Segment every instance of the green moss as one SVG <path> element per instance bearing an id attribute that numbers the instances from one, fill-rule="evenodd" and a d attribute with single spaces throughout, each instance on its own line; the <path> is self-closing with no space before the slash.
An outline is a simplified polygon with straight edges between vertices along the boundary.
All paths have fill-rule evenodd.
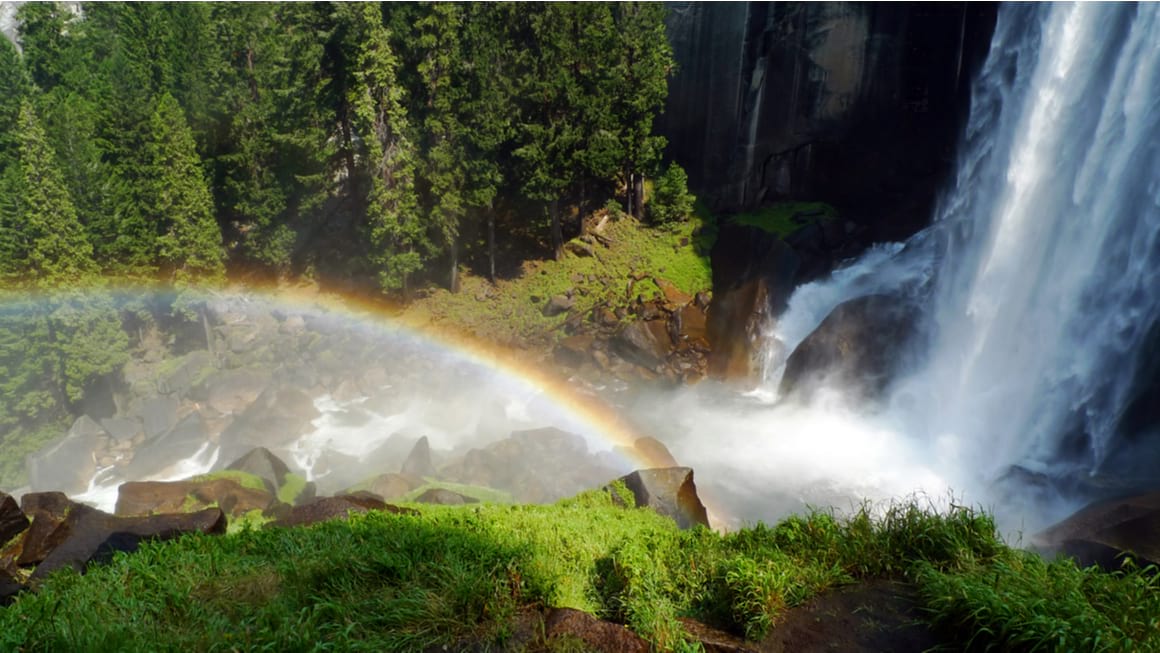
<path id="1" fill-rule="evenodd" d="M 284 478 L 282 486 L 278 488 L 277 497 L 280 501 L 294 506 L 299 496 L 306 487 L 307 481 L 302 475 L 291 473 Z"/>
<path id="2" fill-rule="evenodd" d="M 193 477 L 189 480 L 200 482 L 211 481 L 221 479 L 231 480 L 248 489 L 263 491 L 268 491 L 266 481 L 260 477 L 254 474 L 237 470 L 222 470 Z"/>
<path id="3" fill-rule="evenodd" d="M 229 519 L 227 527 L 227 534 L 234 534 L 248 530 L 257 530 L 262 528 L 266 524 L 273 520 L 264 514 L 262 510 L 258 509 L 254 509 L 243 514 Z"/>
<path id="4" fill-rule="evenodd" d="M 831 205 L 821 202 L 779 202 L 755 211 L 736 215 L 731 218 L 733 223 L 755 227 L 784 238 L 801 228 L 807 222 L 817 220 L 825 221 L 837 218 L 837 210 Z M 795 215 L 804 217 L 806 222 L 800 223 L 794 220 Z"/>

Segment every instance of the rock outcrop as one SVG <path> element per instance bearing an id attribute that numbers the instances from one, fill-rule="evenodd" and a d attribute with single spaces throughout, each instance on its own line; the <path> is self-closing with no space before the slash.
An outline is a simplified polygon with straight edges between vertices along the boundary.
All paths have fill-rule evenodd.
<path id="1" fill-rule="evenodd" d="M 637 470 L 619 479 L 634 496 L 636 506 L 649 508 L 662 515 L 672 518 L 682 530 L 698 525 L 710 527 L 706 508 L 699 498 L 693 478 L 693 469 L 685 467 L 672 467 Z"/>
<path id="2" fill-rule="evenodd" d="M 1120 569 L 1123 555 L 1131 554 L 1140 566 L 1160 563 L 1160 491 L 1094 503 L 1033 537 L 1031 543 L 1033 547 L 1045 552 L 1057 552 L 1074 557 L 1081 566 L 1098 565 L 1107 570 Z"/>

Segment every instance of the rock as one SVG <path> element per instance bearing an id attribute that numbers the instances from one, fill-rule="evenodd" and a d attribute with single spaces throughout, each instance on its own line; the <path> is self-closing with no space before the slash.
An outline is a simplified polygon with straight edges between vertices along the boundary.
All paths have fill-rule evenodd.
<path id="1" fill-rule="evenodd" d="M 918 314 L 913 304 L 901 297 L 888 295 L 870 295 L 845 302 L 836 307 L 809 336 L 801 342 L 787 359 L 780 387 L 782 396 L 792 394 L 808 399 L 814 389 L 814 382 L 826 379 L 827 383 L 855 391 L 867 398 L 876 398 L 883 392 L 893 375 L 906 361 L 905 352 L 916 329 Z"/>
<path id="2" fill-rule="evenodd" d="M 655 368 L 666 360 L 672 347 L 672 343 L 665 323 L 658 320 L 652 321 L 637 321 L 626 324 L 611 341 L 612 351 L 628 361 L 650 369 Z"/>
<path id="3" fill-rule="evenodd" d="M 470 503 L 479 503 L 478 499 L 471 497 L 449 490 L 441 488 L 432 488 L 419 495 L 414 501 L 420 503 L 442 505 L 462 505 Z"/>
<path id="4" fill-rule="evenodd" d="M 236 481 L 228 478 L 211 478 L 206 480 L 193 480 L 166 482 L 152 481 L 123 483 L 119 488 L 115 513 L 119 516 L 136 516 L 156 514 L 189 512 L 215 505 L 233 518 L 254 510 L 267 510 L 277 501 L 270 491 L 244 487 Z"/>
<path id="5" fill-rule="evenodd" d="M 74 502 L 61 492 L 51 491 L 53 492 L 31 492 L 24 494 L 21 498 L 21 509 L 27 516 L 39 511 L 43 511 L 61 518 L 74 507 L 81 504 Z"/>
<path id="6" fill-rule="evenodd" d="M 652 650 L 648 642 L 624 626 L 599 619 L 585 612 L 569 608 L 552 608 L 545 619 L 545 637 L 548 641 L 564 638 L 580 640 L 584 646 L 584 650 L 599 653 L 647 653 Z"/>
<path id="7" fill-rule="evenodd" d="M 68 566 L 82 572 L 89 564 L 109 562 L 116 551 L 135 552 L 143 540 L 168 540 L 190 533 L 221 534 L 226 531 L 226 518 L 221 509 L 209 508 L 194 513 L 156 515 L 144 517 L 117 517 L 95 510 L 70 512 L 65 521 L 68 534 L 37 567 L 30 578 L 33 582 L 43 579 L 56 570 Z"/>
<path id="8" fill-rule="evenodd" d="M 27 589 L 23 583 L 5 569 L 0 569 L 0 606 L 6 606 L 11 604 L 19 593 Z"/>
<path id="9" fill-rule="evenodd" d="M 574 299 L 567 295 L 555 295 L 550 298 L 542 310 L 542 314 L 547 317 L 555 316 L 566 312 L 572 309 L 575 304 Z"/>
<path id="10" fill-rule="evenodd" d="M 269 525 L 276 527 L 289 527 L 302 526 L 337 519 L 347 519 L 350 513 L 363 513 L 373 510 L 382 510 L 396 513 L 415 514 L 415 511 L 387 504 L 377 498 L 355 495 L 342 495 L 333 497 L 320 498 L 308 504 L 294 507 Z"/>
<path id="11" fill-rule="evenodd" d="M 654 278 L 654 282 L 661 290 L 665 303 L 673 307 L 682 306 L 689 303 L 693 300 L 692 296 L 682 291 L 671 282 L 665 279 L 659 278 Z"/>
<path id="12" fill-rule="evenodd" d="M 26 462 L 30 487 L 34 490 L 59 490 L 70 493 L 84 492 L 96 470 L 96 454 L 109 434 L 89 416 L 80 416 L 65 435 L 28 457 Z"/>
<path id="13" fill-rule="evenodd" d="M 100 423 L 107 433 L 118 443 L 127 443 L 137 436 L 143 434 L 143 426 L 140 420 L 133 418 L 114 418 L 101 419 Z"/>
<path id="14" fill-rule="evenodd" d="M 573 239 L 564 244 L 564 250 L 578 257 L 591 257 L 595 254 L 593 246 L 578 239 Z"/>
<path id="15" fill-rule="evenodd" d="M 386 473 L 358 485 L 367 491 L 383 500 L 391 500 L 396 499 L 423 485 L 423 480 L 408 475 L 395 473 Z"/>
<path id="16" fill-rule="evenodd" d="M 0 545 L 4 544 L 27 529 L 30 523 L 25 514 L 17 504 L 14 498 L 6 493 L 0 491 Z"/>
<path id="17" fill-rule="evenodd" d="M 759 653 L 760 649 L 743 639 L 722 631 L 690 618 L 678 618 L 686 633 L 701 644 L 702 650 L 706 653 Z"/>
<path id="18" fill-rule="evenodd" d="M 244 368 L 224 371 L 207 380 L 205 394 L 208 405 L 217 412 L 224 415 L 232 415 L 241 413 L 258 399 L 270 384 L 272 376 L 271 371 L 258 368 Z"/>
<path id="19" fill-rule="evenodd" d="M 288 385 L 275 384 L 267 388 L 221 435 L 223 454 L 230 451 L 233 456 L 257 446 L 264 446 L 271 449 L 277 449 L 288 445 L 312 428 L 311 421 L 320 415 L 311 396 L 302 390 Z"/>
<path id="20" fill-rule="evenodd" d="M 1033 547 L 1044 552 L 1060 552 L 1076 558 L 1081 566 L 1098 565 L 1107 570 L 1119 569 L 1122 553 L 1131 552 L 1141 566 L 1160 563 L 1160 491 L 1145 494 L 1098 502 L 1088 506 L 1059 523 L 1034 536 L 1031 541 Z"/>
<path id="21" fill-rule="evenodd" d="M 660 514 L 674 519 L 680 528 L 687 529 L 697 525 L 709 526 L 707 510 L 699 498 L 693 478 L 693 469 L 686 467 L 672 467 L 637 470 L 619 479 L 634 495 L 636 507 L 648 507 Z"/>
<path id="22" fill-rule="evenodd" d="M 63 510 L 61 506 L 47 503 L 43 507 L 25 511 L 32 521 L 21 541 L 19 554 L 16 559 L 17 564 L 25 567 L 41 563 L 63 542 L 67 539 L 76 520 L 85 515 L 100 511 L 83 504 L 78 504 L 66 499 L 67 503 Z"/>
<path id="23" fill-rule="evenodd" d="M 285 484 L 286 478 L 290 473 L 289 466 L 265 447 L 257 447 L 227 466 L 226 469 L 252 474 L 268 482 L 270 488 L 273 488 L 275 492 Z"/>
<path id="24" fill-rule="evenodd" d="M 142 478 L 163 472 L 177 462 L 194 456 L 207 444 L 208 430 L 205 422 L 200 413 L 195 412 L 188 415 L 170 430 L 145 442 L 134 450 L 132 460 L 127 467 L 125 476 L 131 478 Z"/>
<path id="25" fill-rule="evenodd" d="M 575 335 L 560 339 L 554 351 L 555 359 L 563 364 L 577 367 L 590 360 L 596 338 L 590 335 Z"/>
<path id="26" fill-rule="evenodd" d="M 421 478 L 433 476 L 437 473 L 432 462 L 428 436 L 423 436 L 417 441 L 409 454 L 403 464 L 400 471 L 404 475 Z"/>
<path id="27" fill-rule="evenodd" d="M 172 370 L 165 374 L 161 375 L 157 383 L 157 389 L 161 394 L 181 398 L 186 397 L 192 388 L 203 381 L 216 370 L 216 365 L 213 355 L 207 350 L 197 350 L 189 353 L 176 360 L 166 361 L 166 368 Z"/>
<path id="28" fill-rule="evenodd" d="M 679 466 L 676 460 L 664 444 L 655 438 L 650 436 L 646 436 L 638 439 L 632 444 L 637 456 L 642 460 L 646 461 L 654 467 L 659 468 L 677 467 Z"/>
<path id="29" fill-rule="evenodd" d="M 673 317 L 677 343 L 682 344 L 687 344 L 693 348 L 709 352 L 707 324 L 707 316 L 704 310 L 693 303 L 689 303 L 677 310 Z"/>
<path id="30" fill-rule="evenodd" d="M 148 398 L 143 401 L 140 409 L 145 437 L 149 440 L 168 432 L 176 426 L 178 421 L 178 410 L 180 403 L 177 398 L 163 396 Z"/>

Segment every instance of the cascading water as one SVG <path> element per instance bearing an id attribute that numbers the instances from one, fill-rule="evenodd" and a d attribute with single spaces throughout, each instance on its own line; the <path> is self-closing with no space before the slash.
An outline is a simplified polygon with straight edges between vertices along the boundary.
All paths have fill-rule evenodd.
<path id="1" fill-rule="evenodd" d="M 688 395 L 660 410 L 691 434 L 673 447 L 679 458 L 696 461 L 699 477 L 721 477 L 722 502 L 739 506 L 737 513 L 765 519 L 805 503 L 832 505 L 922 491 L 937 497 L 950 492 L 995 510 L 1006 529 L 1038 528 L 1075 507 L 1040 487 L 1003 488 L 1017 465 L 1016 482 L 1057 477 L 1085 477 L 1107 461 L 1134 379 L 1139 353 L 1160 312 L 1160 5 L 1012 5 L 1001 8 L 989 57 L 972 90 L 972 105 L 957 172 L 931 227 L 903 245 L 878 246 L 824 280 L 801 286 L 768 330 L 765 382 L 749 405 L 720 409 L 721 400 Z M 787 355 L 842 301 L 881 292 L 924 306 L 916 366 L 898 375 L 881 403 L 857 405 L 841 388 L 829 388 L 804 406 L 776 397 Z"/>

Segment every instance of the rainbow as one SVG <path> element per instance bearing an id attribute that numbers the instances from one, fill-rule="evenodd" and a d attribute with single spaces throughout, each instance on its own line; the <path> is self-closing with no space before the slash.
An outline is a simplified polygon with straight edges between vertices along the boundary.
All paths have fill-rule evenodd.
<path id="1" fill-rule="evenodd" d="M 584 394 L 541 362 L 531 360 L 529 355 L 442 329 L 408 323 L 398 318 L 399 308 L 381 301 L 328 291 L 322 292 L 313 287 L 247 285 L 230 287 L 221 291 L 199 291 L 202 298 L 252 298 L 271 307 L 294 313 L 309 314 L 325 313 L 346 323 L 367 328 L 378 334 L 400 337 L 438 355 L 485 369 L 503 387 L 517 393 L 544 399 L 551 407 L 558 428 L 584 437 L 587 441 L 604 443 L 634 468 L 660 467 L 666 464 L 633 446 L 644 435 L 613 407 L 596 396 Z M 173 289 L 147 286 L 121 286 L 112 291 L 116 296 L 129 297 L 144 294 L 173 294 Z M 703 490 L 701 494 L 714 524 L 723 524 L 724 513 L 705 499 Z M 20 303 L 35 301 L 31 296 L 23 296 Z"/>

